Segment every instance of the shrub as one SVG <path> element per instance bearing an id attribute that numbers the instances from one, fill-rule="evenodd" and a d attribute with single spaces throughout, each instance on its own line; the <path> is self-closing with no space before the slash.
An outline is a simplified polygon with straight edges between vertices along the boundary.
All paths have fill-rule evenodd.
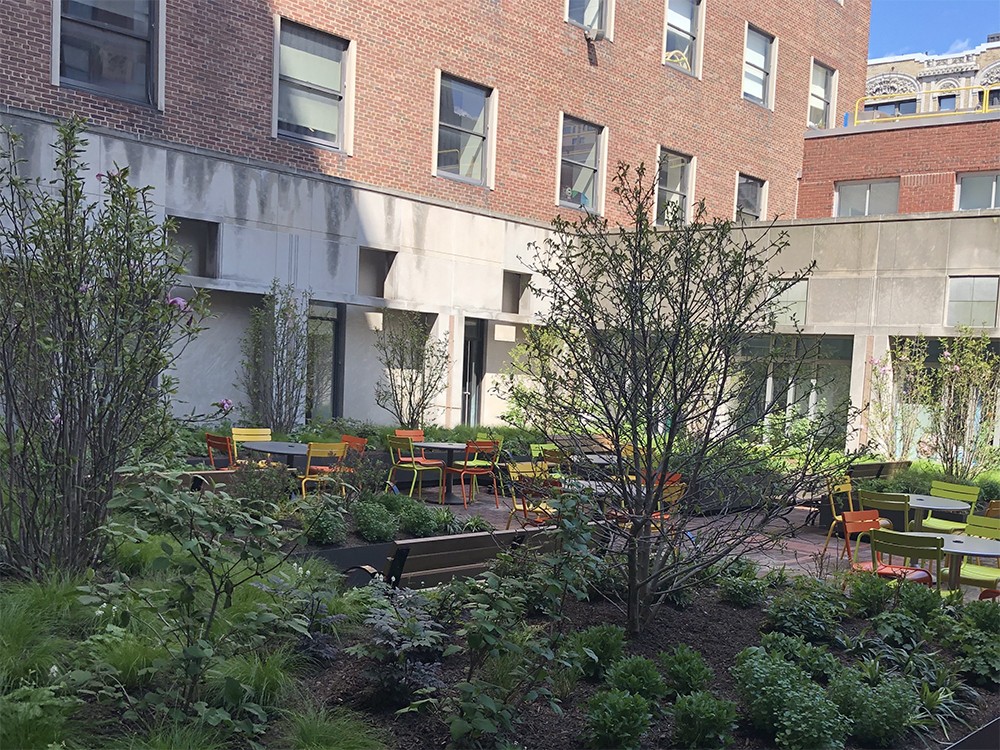
<path id="1" fill-rule="evenodd" d="M 725 748 L 733 742 L 732 732 L 736 725 L 737 706 L 732 701 L 717 699 L 705 691 L 699 691 L 678 697 L 673 709 L 674 719 L 674 746 L 686 748 Z"/>
<path id="2" fill-rule="evenodd" d="M 381 506 L 390 513 L 397 517 L 400 514 L 404 506 L 415 501 L 403 494 L 392 492 L 379 492 L 377 493 L 362 493 L 361 498 L 362 501 L 373 502 Z"/>
<path id="3" fill-rule="evenodd" d="M 657 701 L 667 696 L 667 688 L 663 678 L 658 671 L 655 663 L 650 659 L 640 656 L 629 656 L 621 659 L 612 664 L 607 672 L 606 679 L 610 688 L 620 690 L 644 697 L 655 706 Z"/>
<path id="4" fill-rule="evenodd" d="M 416 538 L 433 536 L 438 533 L 438 523 L 433 511 L 422 503 L 415 501 L 404 505 L 399 514 L 399 525 L 406 534 Z"/>
<path id="5" fill-rule="evenodd" d="M 1000 636 L 1000 601 L 994 600 L 971 601 L 963 608 L 963 619 L 966 624 L 975 629 L 984 633 Z"/>
<path id="6" fill-rule="evenodd" d="M 759 564 L 749 558 L 741 557 L 737 557 L 729 561 L 722 571 L 721 576 L 727 578 L 757 578 L 759 573 Z"/>
<path id="7" fill-rule="evenodd" d="M 338 545 L 343 543 L 347 536 L 347 526 L 342 513 L 332 507 L 323 507 L 309 515 L 306 520 L 306 531 L 309 542 L 313 544 L 329 545 Z"/>
<path id="8" fill-rule="evenodd" d="M 766 608 L 767 619 L 771 628 L 789 635 L 800 636 L 810 642 L 831 641 L 836 634 L 838 622 L 844 613 L 843 605 L 835 601 L 828 592 L 819 587 L 810 589 L 799 586 L 791 589 L 775 597 Z"/>
<path id="9" fill-rule="evenodd" d="M 352 514 L 359 536 L 366 541 L 374 543 L 391 541 L 399 531 L 399 519 L 382 505 L 376 502 L 366 501 L 359 501 L 354 505 Z"/>
<path id="10" fill-rule="evenodd" d="M 294 479 L 287 466 L 283 463 L 249 462 L 238 464 L 225 488 L 232 497 L 245 501 L 252 507 L 262 507 L 269 504 L 283 505 L 287 503 L 294 488 Z"/>
<path id="11" fill-rule="evenodd" d="M 859 670 L 850 667 L 841 670 L 828 686 L 828 694 L 844 716 L 851 720 L 850 737 L 864 747 L 891 747 L 897 745 L 917 715 L 918 709 L 918 699 L 912 685 L 905 679 L 897 677 L 884 678 L 875 686 L 869 684 Z"/>
<path id="12" fill-rule="evenodd" d="M 1000 472 L 994 471 L 989 472 L 985 472 L 975 479 L 975 483 L 981 488 L 980 503 L 988 503 L 989 501 L 1000 500 Z"/>
<path id="13" fill-rule="evenodd" d="M 639 747 L 640 741 L 647 730 L 651 717 L 650 706 L 645 698 L 619 690 L 600 691 L 591 698 L 588 704 L 587 723 L 587 738 L 590 746 L 596 748 L 622 748 L 626 750 Z"/>
<path id="14" fill-rule="evenodd" d="M 904 611 L 898 611 L 884 612 L 871 619 L 871 624 L 873 629 L 885 643 L 893 647 L 911 649 L 921 641 L 926 626 L 915 616 Z"/>
<path id="15" fill-rule="evenodd" d="M 828 680 L 840 670 L 840 661 L 823 646 L 817 646 L 808 643 L 798 636 L 790 636 L 777 632 L 765 634 L 761 639 L 761 646 L 769 652 L 779 654 L 802 669 L 814 679 Z"/>
<path id="16" fill-rule="evenodd" d="M 462 528 L 461 524 L 452 512 L 447 508 L 434 508 L 432 511 L 435 523 L 437 535 L 448 535 L 458 533 Z"/>
<path id="17" fill-rule="evenodd" d="M 858 615 L 868 619 L 884 612 L 894 596 L 894 589 L 892 584 L 889 580 L 868 572 L 859 572 L 851 575 L 849 579 L 851 607 Z"/>
<path id="18" fill-rule="evenodd" d="M 940 610 L 942 605 L 941 596 L 936 589 L 932 587 L 904 581 L 900 584 L 899 593 L 899 608 L 911 614 L 924 623 L 928 623 L 934 614 Z"/>
<path id="19" fill-rule="evenodd" d="M 720 598 L 724 601 L 731 603 L 742 608 L 749 608 L 758 607 L 765 602 L 769 583 L 763 579 L 744 577 L 732 577 L 724 576 L 719 580 L 720 592 Z"/>
<path id="20" fill-rule="evenodd" d="M 72 710 L 80 701 L 75 698 L 59 695 L 54 688 L 30 686 L 25 685 L 0 695 L 0 748 L 45 748 L 53 746 L 62 746 L 67 734 L 65 725 Z"/>
<path id="21" fill-rule="evenodd" d="M 841 748 L 847 728 L 847 722 L 822 688 L 810 680 L 803 670 L 789 663 L 778 654 L 771 654 L 760 648 L 748 648 L 739 654 L 733 672 L 741 698 L 746 706 L 749 717 L 757 729 L 774 737 L 778 747 L 784 750 L 812 750 L 822 748 Z"/>
<path id="22" fill-rule="evenodd" d="M 472 533 L 493 531 L 493 525 L 486 519 L 480 515 L 476 514 L 469 517 L 462 526 L 461 533 Z"/>
<path id="23" fill-rule="evenodd" d="M 624 650 L 625 630 L 619 626 L 604 624 L 590 627 L 572 634 L 567 641 L 567 652 L 575 657 L 580 670 L 588 679 L 601 680 L 611 664 L 620 659 Z"/>
<path id="24" fill-rule="evenodd" d="M 661 652 L 658 657 L 664 673 L 668 697 L 674 698 L 704 689 L 714 677 L 714 672 L 698 651 L 684 644 L 679 644 L 671 652 Z"/>
<path id="25" fill-rule="evenodd" d="M 210 680 L 208 687 L 209 694 L 238 706 L 241 701 L 233 701 L 234 696 L 225 696 L 226 677 L 234 680 L 241 686 L 245 694 L 244 700 L 248 700 L 265 707 L 276 706 L 293 683 L 292 671 L 296 665 L 295 657 L 287 650 L 280 649 L 269 654 L 261 654 L 253 651 L 243 654 L 237 654 L 225 660 L 220 664 L 214 679 Z"/>

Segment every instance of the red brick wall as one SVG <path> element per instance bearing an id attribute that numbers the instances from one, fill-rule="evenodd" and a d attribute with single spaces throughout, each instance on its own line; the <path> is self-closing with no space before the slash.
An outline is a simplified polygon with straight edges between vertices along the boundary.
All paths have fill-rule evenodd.
<path id="1" fill-rule="evenodd" d="M 839 71 L 839 110 L 864 92 L 870 0 L 804 0 L 793 5 L 757 0 L 708 0 L 702 81 L 661 64 L 664 0 L 617 1 L 614 40 L 594 43 L 591 59 L 581 30 L 563 22 L 564 0 L 438 0 L 421 3 L 351 0 L 167 0 L 166 102 L 162 112 L 50 84 L 51 4 L 46 0 L 4 0 L 0 21 L 0 104 L 61 116 L 77 111 L 102 125 L 129 132 L 283 164 L 507 214 L 548 221 L 555 212 L 558 110 L 609 127 L 609 162 L 654 163 L 659 145 L 697 157 L 696 197 L 705 197 L 711 214 L 732 216 L 737 171 L 769 180 L 768 213 L 792 217 L 805 128 L 811 55 Z M 353 157 L 271 137 L 273 13 L 358 42 Z M 434 68 L 499 89 L 499 111 L 495 191 L 431 176 Z M 747 20 L 779 39 L 775 112 L 741 99 L 744 26 Z"/>
<path id="2" fill-rule="evenodd" d="M 803 171 L 799 192 L 797 218 L 830 217 L 833 213 L 835 184 L 840 181 L 900 177 L 899 213 L 954 211 L 956 173 L 1000 169 L 1000 119 L 986 121 L 909 127 L 891 130 L 866 129 L 864 125 L 835 136 L 807 139 L 805 145 Z"/>

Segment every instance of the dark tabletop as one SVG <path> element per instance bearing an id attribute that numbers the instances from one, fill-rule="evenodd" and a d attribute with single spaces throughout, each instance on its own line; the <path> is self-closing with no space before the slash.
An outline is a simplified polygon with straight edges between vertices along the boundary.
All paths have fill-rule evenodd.
<path id="1" fill-rule="evenodd" d="M 240 446 L 248 450 L 272 454 L 278 454 L 296 456 L 307 456 L 308 444 L 302 443 L 271 441 L 248 441 L 240 443 Z"/>

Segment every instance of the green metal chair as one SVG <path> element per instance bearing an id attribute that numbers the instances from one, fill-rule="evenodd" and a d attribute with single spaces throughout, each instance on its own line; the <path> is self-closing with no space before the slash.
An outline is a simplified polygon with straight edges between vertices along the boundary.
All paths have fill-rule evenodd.
<path id="1" fill-rule="evenodd" d="M 421 472 L 434 471 L 438 473 L 440 478 L 440 502 L 444 504 L 445 468 L 445 461 L 428 459 L 421 455 L 414 454 L 413 438 L 407 437 L 386 436 L 385 441 L 390 453 L 392 464 L 387 477 L 387 484 L 394 484 L 396 471 L 400 469 L 411 471 L 413 475 L 409 492 L 411 498 L 415 490 L 418 478 Z"/>
<path id="2" fill-rule="evenodd" d="M 960 569 L 960 584 L 987 589 L 1000 588 L 1000 566 L 975 563 L 964 561 Z M 982 516 L 970 516 L 968 522 L 965 526 L 965 533 L 969 536 L 974 536 L 997 540 L 1000 540 L 1000 518 L 994 518 Z M 941 576 L 947 576 L 950 569 L 944 568 L 941 572 Z"/>
<path id="3" fill-rule="evenodd" d="M 907 531 L 910 524 L 910 516 L 909 497 L 904 494 L 886 493 L 858 490 L 858 497 L 860 510 L 878 510 L 880 514 L 888 512 L 895 513 L 901 513 L 904 520 L 904 527 L 901 531 Z M 890 528 L 895 528 L 891 523 Z"/>
<path id="4" fill-rule="evenodd" d="M 922 529 L 929 531 L 940 531 L 946 533 L 962 533 L 965 529 L 968 520 L 974 516 L 978 499 L 981 489 L 977 486 L 970 486 L 932 480 L 930 493 L 932 496 L 957 500 L 970 503 L 970 509 L 966 523 L 946 519 L 934 518 L 929 510 L 922 522 Z"/>
<path id="5" fill-rule="evenodd" d="M 940 578 L 945 573 L 942 569 L 943 557 L 943 538 L 919 536 L 882 529 L 872 529 L 871 534 L 872 569 L 879 577 L 900 579 L 935 587 L 940 591 Z M 891 558 L 897 555 L 910 560 L 936 562 L 938 573 L 936 580 L 929 569 L 910 565 L 896 565 L 884 562 L 885 555 Z"/>

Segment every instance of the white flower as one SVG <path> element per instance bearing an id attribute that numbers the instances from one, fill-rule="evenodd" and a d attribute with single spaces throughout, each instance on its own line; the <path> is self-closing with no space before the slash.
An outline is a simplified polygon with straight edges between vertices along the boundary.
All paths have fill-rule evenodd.
<path id="1" fill-rule="evenodd" d="M 52 665 L 49 670 L 49 674 L 50 678 L 55 679 L 59 676 L 60 671 L 56 665 Z"/>

